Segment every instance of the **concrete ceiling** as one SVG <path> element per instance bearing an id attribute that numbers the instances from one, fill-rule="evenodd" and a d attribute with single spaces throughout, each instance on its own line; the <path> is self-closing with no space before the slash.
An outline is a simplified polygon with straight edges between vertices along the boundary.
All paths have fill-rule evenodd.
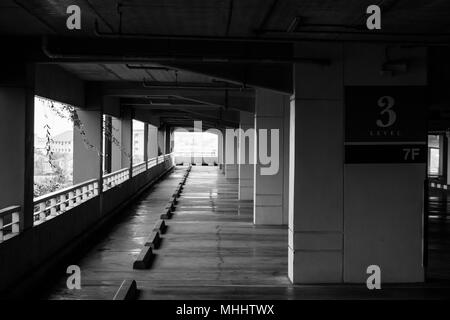
<path id="1" fill-rule="evenodd" d="M 251 111 L 254 106 L 254 92 L 247 87 L 262 87 L 290 94 L 292 90 L 292 42 L 299 40 L 387 41 L 412 39 L 427 42 L 449 43 L 450 39 L 450 0 L 189 0 L 119 0 L 115 1 L 95 0 L 1 0 L 0 5 L 0 36 L 31 36 L 34 41 L 9 42 L 12 56 L 28 51 L 60 66 L 85 81 L 104 83 L 112 95 L 119 97 L 130 107 L 149 110 L 168 124 L 186 124 L 194 119 L 204 119 L 211 126 L 235 126 L 238 110 Z M 382 9 L 382 31 L 369 32 L 365 27 L 367 5 L 378 4 Z M 82 30 L 70 31 L 66 29 L 66 8 L 74 3 L 82 9 Z M 64 58 L 57 58 L 42 54 L 39 36 L 50 36 L 48 50 Z M 323 63 L 323 61 L 312 61 L 314 57 L 300 57 L 311 63 Z M 185 104 L 186 99 L 195 98 L 197 103 Z M 20 42 L 33 44 L 26 47 Z M 294 18 L 298 23 L 293 28 Z"/>
<path id="2" fill-rule="evenodd" d="M 111 33 L 166 35 L 225 37 L 236 37 L 295 36 L 299 33 L 319 32 L 312 37 L 320 37 L 320 32 L 337 31 L 354 31 L 365 24 L 365 10 L 369 4 L 378 4 L 382 9 L 383 32 L 410 33 L 450 33 L 450 1 L 446 0 L 273 0 L 191 0 L 187 2 L 183 0 L 124 0 L 114 1 L 92 0 L 3 0 L 0 4 L 0 32 L 8 34 L 74 34 L 65 27 L 67 6 L 74 4 L 81 6 L 83 23 L 81 31 L 76 32 L 81 35 L 94 35 L 94 23 L 97 19 L 100 32 Z M 300 23 L 293 33 L 286 32 L 295 17 L 300 17 Z"/>

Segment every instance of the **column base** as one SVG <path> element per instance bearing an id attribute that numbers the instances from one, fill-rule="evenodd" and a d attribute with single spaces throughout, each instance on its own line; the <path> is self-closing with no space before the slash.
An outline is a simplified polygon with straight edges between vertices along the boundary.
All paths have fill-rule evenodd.
<path id="1" fill-rule="evenodd" d="M 342 253 L 338 251 L 315 251 L 299 250 L 295 251 L 289 247 L 288 250 L 288 277 L 293 284 L 335 284 L 342 283 Z"/>
<path id="2" fill-rule="evenodd" d="M 239 178 L 239 195 L 238 193 L 239 200 L 253 200 L 254 191 L 253 184 L 253 179 L 249 179 Z"/>
<path id="3" fill-rule="evenodd" d="M 238 165 L 236 164 L 226 164 L 225 167 L 225 174 L 226 178 L 230 178 L 237 179 L 238 177 Z"/>

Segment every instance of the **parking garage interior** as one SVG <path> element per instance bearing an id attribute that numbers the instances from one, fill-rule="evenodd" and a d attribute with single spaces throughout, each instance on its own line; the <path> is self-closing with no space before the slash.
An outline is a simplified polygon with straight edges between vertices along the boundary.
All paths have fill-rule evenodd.
<path id="1" fill-rule="evenodd" d="M 182 1 L 118 1 L 114 6 L 98 0 L 61 1 L 9 0 L 0 4 L 0 35 L 3 45 L 0 66 L 0 145 L 2 149 L 0 176 L 0 298 L 68 299 L 117 299 L 125 286 L 136 287 L 134 299 L 441 299 L 450 296 L 450 222 L 449 218 L 450 152 L 450 42 L 449 4 L 439 1 L 428 6 L 419 1 L 382 1 L 383 29 L 375 32 L 364 29 L 369 1 L 232 1 L 194 1 L 189 7 Z M 82 29 L 67 29 L 67 7 L 74 3 L 82 9 Z M 380 267 L 382 290 L 367 290 L 368 266 Z M 81 269 L 81 289 L 68 286 L 68 265 Z M 68 120 L 54 126 L 54 116 Z M 51 191 L 44 183 L 59 183 Z"/>

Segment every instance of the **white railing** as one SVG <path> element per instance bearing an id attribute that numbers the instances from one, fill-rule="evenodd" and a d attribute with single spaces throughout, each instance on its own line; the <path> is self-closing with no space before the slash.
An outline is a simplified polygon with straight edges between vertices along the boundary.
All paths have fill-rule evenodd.
<path id="1" fill-rule="evenodd" d="M 0 243 L 20 233 L 20 218 L 21 206 L 11 206 L 0 210 Z"/>
<path id="2" fill-rule="evenodd" d="M 99 182 L 95 179 L 94 179 L 39 197 L 34 199 L 34 210 L 33 217 L 34 225 L 37 225 L 53 218 L 88 200 L 98 196 L 99 192 Z M 21 224 L 20 217 L 22 208 L 19 206 L 12 206 L 0 210 L 0 242 L 8 239 L 20 233 Z M 103 176 L 103 191 L 110 189 L 122 183 L 129 178 L 129 167 Z M 150 159 L 146 162 L 140 163 L 132 167 L 133 176 L 147 170 L 147 164 L 149 169 L 155 166 L 155 165 L 171 158 L 174 154 L 168 154 Z"/>
<path id="3" fill-rule="evenodd" d="M 146 163 L 145 161 L 138 164 L 134 165 L 133 164 L 132 171 L 132 175 L 133 177 L 141 173 L 146 171 Z"/>
<path id="4" fill-rule="evenodd" d="M 212 157 L 216 157 L 218 156 L 217 152 L 213 151 L 214 152 L 173 152 L 174 156 L 179 157 L 191 157 L 198 158 L 207 157 L 205 158 Z"/>
<path id="5" fill-rule="evenodd" d="M 125 168 L 111 173 L 105 174 L 103 177 L 103 191 L 106 191 L 120 184 L 129 179 L 129 168 Z"/>
<path id="6" fill-rule="evenodd" d="M 157 157 L 153 157 L 155 158 L 152 158 L 147 161 L 148 165 L 149 170 L 150 168 L 155 166 L 157 163 Z"/>
<path id="7" fill-rule="evenodd" d="M 441 183 L 435 182 L 429 182 L 429 186 L 433 188 L 442 189 L 446 190 L 450 189 L 449 186 L 449 185 Z"/>
<path id="8" fill-rule="evenodd" d="M 34 225 L 39 224 L 56 216 L 98 195 L 98 187 L 99 185 L 97 180 L 93 179 L 74 186 L 39 197 L 34 199 Z"/>

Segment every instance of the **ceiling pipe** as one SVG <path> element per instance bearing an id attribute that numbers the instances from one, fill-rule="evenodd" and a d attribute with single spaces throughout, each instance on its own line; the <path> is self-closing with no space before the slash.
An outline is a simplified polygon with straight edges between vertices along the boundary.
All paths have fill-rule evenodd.
<path id="1" fill-rule="evenodd" d="M 213 90 L 232 90 L 241 91 L 249 89 L 248 87 L 244 86 L 221 86 L 211 85 L 199 83 L 200 84 L 190 83 L 178 83 L 156 82 L 145 82 L 144 80 L 143 85 L 144 88 L 148 88 L 177 89 L 190 89 Z"/>
<path id="2" fill-rule="evenodd" d="M 126 67 L 129 69 L 134 70 L 132 69 L 146 70 L 165 71 L 169 72 L 170 71 L 177 71 L 176 69 L 167 67 L 159 66 L 148 66 L 136 65 L 126 64 Z"/>
<path id="3" fill-rule="evenodd" d="M 438 46 L 443 44 L 447 45 L 450 42 L 450 33 L 409 33 L 387 32 L 360 31 L 306 30 L 299 30 L 288 32 L 285 30 L 273 30 L 269 29 L 261 30 L 255 30 L 256 36 L 251 37 L 207 36 L 175 35 L 159 34 L 113 33 L 103 32 L 99 30 L 98 23 L 95 23 L 94 34 L 99 37 L 106 38 L 140 39 L 189 40 L 231 41 L 242 42 L 261 42 L 284 43 L 290 43 L 302 41 L 317 42 L 349 42 L 372 43 L 393 43 L 412 44 L 424 46 Z M 366 37 L 363 39 L 339 39 L 334 36 L 348 36 L 349 35 Z M 430 37 L 448 37 L 449 39 L 442 39 L 441 42 L 435 40 L 431 40 Z M 413 38 L 420 37 L 424 38 L 419 40 L 411 39 L 401 39 L 401 37 L 409 37 Z M 354 26 L 350 26 L 338 25 L 342 28 L 356 29 Z M 334 37 L 318 39 L 316 35 L 329 36 Z M 390 37 L 390 39 L 381 39 L 378 37 Z M 322 27 L 331 26 L 323 24 Z M 310 38 L 307 36 L 314 36 L 315 38 Z"/>
<path id="4" fill-rule="evenodd" d="M 424 33 L 393 32 L 374 31 L 366 30 L 366 28 L 359 29 L 357 26 L 335 25 L 329 25 L 323 24 L 319 25 L 310 24 L 312 25 L 304 25 L 304 27 L 328 27 L 343 28 L 351 29 L 347 31 L 337 30 L 296 30 L 288 33 L 286 30 L 269 29 L 263 30 L 259 30 L 258 33 L 263 34 L 282 34 L 287 36 L 291 35 L 306 34 L 319 34 L 342 35 L 355 35 L 376 36 L 399 37 L 450 37 L 450 33 L 430 33 L 422 32 Z"/>
<path id="5" fill-rule="evenodd" d="M 179 62 L 202 63 L 271 63 L 275 64 L 298 63 L 311 63 L 321 65 L 330 65 L 331 63 L 330 59 L 310 58 L 305 58 L 301 57 L 295 58 L 273 57 L 269 58 L 227 57 L 198 57 L 177 55 L 173 56 L 169 55 L 165 56 L 148 56 L 144 57 L 134 56 L 120 56 L 80 54 L 64 54 L 52 52 L 48 46 L 48 37 L 44 36 L 43 39 L 41 48 L 46 56 L 51 59 L 64 61 L 69 60 L 83 61 L 116 62 L 144 62 Z"/>

